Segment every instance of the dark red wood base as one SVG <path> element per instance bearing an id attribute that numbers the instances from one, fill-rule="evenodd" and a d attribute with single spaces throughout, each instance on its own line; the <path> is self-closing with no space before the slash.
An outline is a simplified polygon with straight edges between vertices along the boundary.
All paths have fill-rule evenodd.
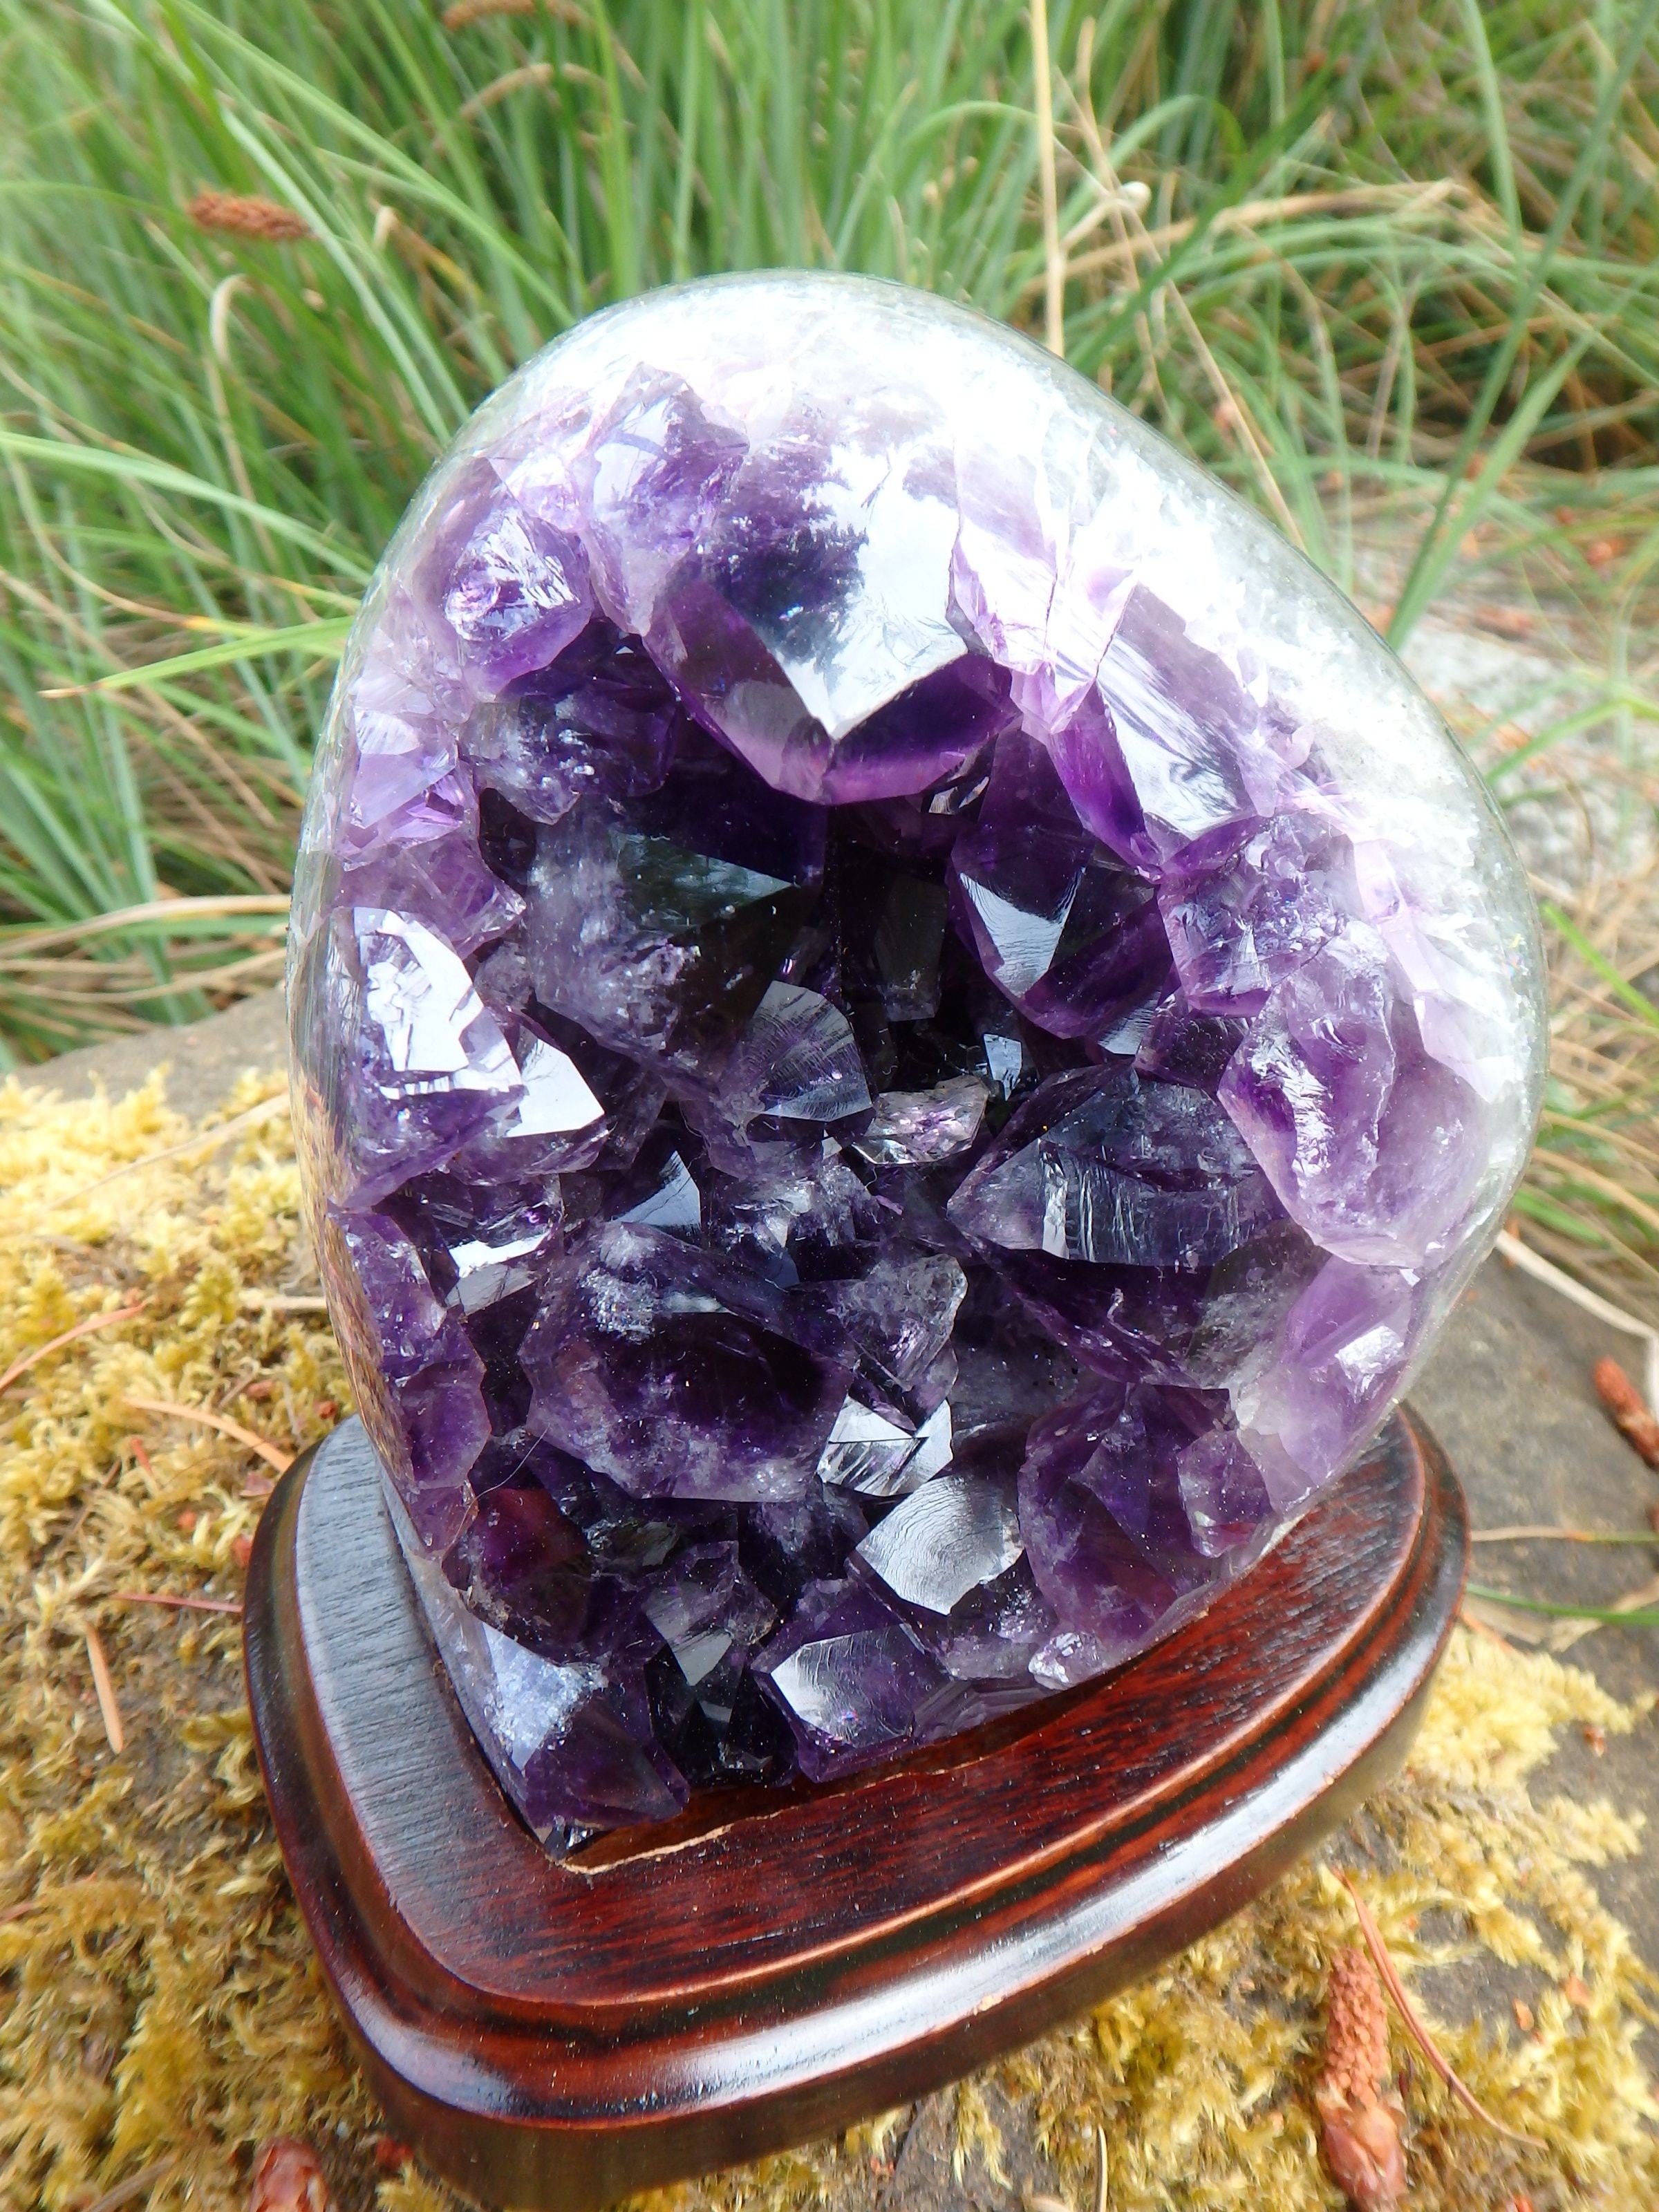
<path id="1" fill-rule="evenodd" d="M 517 1822 L 477 1750 L 436 1660 L 380 1497 L 374 1460 L 354 1421 L 294 1467 L 266 1509 L 247 1579 L 246 1662 L 258 1750 L 283 1854 L 326 1974 L 394 2129 L 457 2185 L 487 2204 L 581 2210 L 633 2189 L 734 2163 L 922 2094 L 1126 1983 L 1239 1907 L 1351 1810 L 1401 1759 L 1461 1595 L 1468 1541 L 1462 1494 L 1434 1441 L 1410 1416 L 1393 1419 L 1368 1457 L 1203 1618 L 1112 1675 L 987 1729 L 840 1785 L 697 1802 L 672 1828 L 634 1832 L 557 1865 Z"/>

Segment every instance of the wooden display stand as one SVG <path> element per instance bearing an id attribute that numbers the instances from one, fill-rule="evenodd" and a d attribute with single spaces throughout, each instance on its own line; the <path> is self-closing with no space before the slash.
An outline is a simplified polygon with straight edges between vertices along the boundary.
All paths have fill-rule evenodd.
<path id="1" fill-rule="evenodd" d="M 374 1458 L 355 1421 L 294 1466 L 264 1512 L 246 1583 L 246 1666 L 258 1746 L 283 1855 L 326 1974 L 393 2129 L 456 2185 L 487 2204 L 580 2212 L 632 2190 L 743 2160 L 920 2096 L 1096 2001 L 1229 1916 L 1353 1809 L 1401 1759 L 1461 1597 L 1468 1543 L 1462 1495 L 1432 1438 L 1411 1415 L 1395 1416 L 1367 1457 L 1204 1616 L 1115 1673 L 994 1725 L 842 1784 L 699 1799 L 673 1824 L 609 1837 L 559 1864 L 520 1826 L 477 1747 L 437 1660 L 380 1495 Z"/>

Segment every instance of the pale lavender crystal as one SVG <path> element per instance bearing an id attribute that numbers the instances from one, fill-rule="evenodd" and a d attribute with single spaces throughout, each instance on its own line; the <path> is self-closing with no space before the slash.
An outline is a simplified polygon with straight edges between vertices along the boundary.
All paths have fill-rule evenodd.
<path id="1" fill-rule="evenodd" d="M 341 902 L 354 906 L 392 910 L 423 923 L 453 950 L 464 955 L 507 931 L 523 913 L 523 900 L 487 866 L 480 851 L 477 805 L 470 783 L 452 770 L 378 823 L 373 836 L 346 842 L 342 853 Z"/>
<path id="2" fill-rule="evenodd" d="M 1060 777 L 1084 823 L 1121 858 L 1156 879 L 1176 858 L 1224 850 L 1270 812 L 1285 788 L 1280 760 L 1264 726 L 1261 710 L 1223 657 L 1195 643 L 1170 605 L 1139 585 L 1128 594 L 1091 692 L 1052 740 Z"/>
<path id="3" fill-rule="evenodd" d="M 720 1084 L 720 1105 L 725 1119 L 739 1126 L 757 1115 L 792 1122 L 832 1124 L 867 1110 L 872 1103 L 864 1067 L 847 1017 L 823 995 L 787 981 L 771 982 L 726 1065 Z"/>
<path id="4" fill-rule="evenodd" d="M 1338 830 L 1315 814 L 1291 812 L 1276 817 L 1212 870 L 1166 876 L 1158 890 L 1159 905 L 1186 1003 L 1195 1013 L 1246 1016 L 1260 1010 L 1272 988 L 1350 927 L 1359 905 L 1352 848 Z"/>
<path id="5" fill-rule="evenodd" d="M 1194 1011 L 1183 991 L 1176 991 L 1152 1011 L 1136 1034 L 1133 1065 L 1138 1074 L 1200 1090 L 1213 1097 L 1243 1038 L 1246 1024 L 1238 1016 L 1206 1014 Z"/>
<path id="6" fill-rule="evenodd" d="M 431 787 L 453 767 L 459 754 L 458 730 L 475 697 L 453 636 L 422 611 L 404 585 L 392 583 L 355 661 L 349 690 L 340 695 L 340 738 L 349 768 L 343 796 L 348 831 L 372 830 Z"/>
<path id="7" fill-rule="evenodd" d="M 1242 1440 L 1258 1467 L 1276 1511 L 1299 1504 L 1324 1478 L 1324 1468 L 1345 1461 L 1395 1394 L 1420 1325 L 1412 1275 L 1331 1258 L 1290 1308 L 1259 1371 L 1234 1394 Z"/>
<path id="8" fill-rule="evenodd" d="M 967 1151 L 975 1142 L 984 1117 L 987 1097 L 986 1085 L 975 1076 L 954 1078 L 929 1091 L 915 1092 L 887 1091 L 877 1097 L 870 1122 L 860 1136 L 852 1139 L 851 1149 L 872 1166 L 886 1168 L 933 1166 Z"/>
<path id="9" fill-rule="evenodd" d="M 860 1277 L 826 1283 L 822 1299 L 844 1329 L 874 1398 L 885 1399 L 921 1419 L 933 1413 L 945 1398 L 955 1376 L 955 1360 L 949 1349 L 956 1317 L 968 1288 L 963 1267 L 946 1255 L 909 1251 L 895 1243 Z"/>
<path id="10" fill-rule="evenodd" d="M 982 1477 L 943 1473 L 909 1492 L 857 1547 L 855 1560 L 888 1591 L 908 1604 L 939 1616 L 948 1616 L 965 1596 L 996 1580 L 1022 1556 L 1024 1547 L 1011 1488 Z"/>
<path id="11" fill-rule="evenodd" d="M 387 1215 L 364 1212 L 341 1215 L 337 1225 L 357 1294 L 366 1312 L 374 1383 L 365 1404 L 365 1417 L 384 1464 L 423 1544 L 440 1549 L 453 1540 L 471 1507 L 467 1477 L 488 1439 L 490 1427 L 482 1391 L 483 1367 L 458 1316 L 436 1297 L 412 1242 Z"/>
<path id="12" fill-rule="evenodd" d="M 487 1128 L 505 1123 L 524 1097 L 523 1078 L 499 1025 L 483 1005 L 460 959 L 424 923 L 377 908 L 337 909 L 330 923 L 324 959 L 335 981 L 327 993 L 337 1010 L 338 1033 L 329 1042 L 343 1060 L 335 1077 L 341 1097 L 346 1184 L 338 1195 L 352 1206 L 370 1205 L 413 1176 L 440 1164 Z"/>
<path id="13" fill-rule="evenodd" d="M 647 630 L 666 576 L 703 537 L 725 508 L 731 483 L 748 453 L 748 441 L 738 429 L 713 419 L 690 386 L 672 373 L 640 367 L 627 380 L 613 404 L 570 458 L 571 473 L 585 514 L 595 584 L 607 614 L 632 635 Z"/>
<path id="14" fill-rule="evenodd" d="M 679 289 L 597 316 L 532 362 L 469 427 L 418 495 L 349 641 L 301 843 L 291 930 L 295 1124 L 313 1241 L 400 1541 L 457 1696 L 513 1803 L 549 1847 L 673 1814 L 702 1788 L 830 1778 L 993 1720 L 1125 1661 L 1206 1605 L 1365 1450 L 1503 1214 L 1528 1139 L 1543 1060 L 1537 940 L 1522 880 L 1493 816 L 1432 712 L 1366 626 L 1260 522 L 1061 363 L 961 310 L 856 280 L 778 274 Z"/>
<path id="15" fill-rule="evenodd" d="M 1460 1078 L 1426 1052 L 1415 1018 L 1392 975 L 1380 940 L 1358 924 L 1276 985 L 1222 1078 L 1217 1097 L 1273 1183 L 1291 1217 L 1328 1250 L 1360 1262 L 1411 1265 L 1443 1252 L 1462 1220 L 1484 1164 L 1474 1138 L 1477 1101 Z"/>
<path id="16" fill-rule="evenodd" d="M 580 634 L 593 611 L 587 561 L 572 514 L 554 521 L 526 508 L 510 495 L 492 468 L 480 461 L 462 471 L 459 483 L 436 499 L 426 523 L 430 539 L 417 566 L 416 588 L 453 636 L 476 690 L 492 696 L 521 676 L 546 667 Z"/>

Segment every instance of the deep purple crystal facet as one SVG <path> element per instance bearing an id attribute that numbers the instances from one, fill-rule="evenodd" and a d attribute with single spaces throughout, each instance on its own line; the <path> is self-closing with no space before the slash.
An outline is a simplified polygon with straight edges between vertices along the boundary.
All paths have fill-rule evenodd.
<path id="1" fill-rule="evenodd" d="M 1521 874 L 1475 781 L 1423 698 L 1360 620 L 1253 516 L 1083 380 L 1009 332 L 892 285 L 776 275 L 684 288 L 599 315 L 534 360 L 483 410 L 431 478 L 386 558 L 346 653 L 302 838 L 291 979 L 296 1109 L 308 1203 L 332 1307 L 411 1573 L 461 1702 L 508 1795 L 550 1846 L 675 1813 L 699 1787 L 832 1777 L 973 1726 L 1121 1662 L 1206 1606 L 1362 1450 L 1502 1218 L 1536 1112 L 1542 1036 L 1535 932 Z"/>

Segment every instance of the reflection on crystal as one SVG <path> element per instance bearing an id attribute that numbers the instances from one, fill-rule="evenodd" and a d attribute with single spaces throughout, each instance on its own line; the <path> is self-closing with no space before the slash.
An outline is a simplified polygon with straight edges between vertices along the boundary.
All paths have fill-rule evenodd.
<path id="1" fill-rule="evenodd" d="M 891 1495 L 917 1445 L 914 1431 L 848 1396 L 837 1414 L 817 1468 L 820 1481 L 861 1490 L 875 1486 L 875 1495 Z"/>
<path id="2" fill-rule="evenodd" d="M 670 1152 L 660 1175 L 649 1194 L 617 1215 L 618 1219 L 672 1232 L 695 1236 L 702 1228 L 702 1195 L 695 1179 L 678 1152 Z"/>
<path id="3" fill-rule="evenodd" d="M 894 1594 L 933 1613 L 947 1614 L 967 1592 L 994 1579 L 1023 1554 L 1024 1544 L 1012 1499 L 1001 1487 L 975 1477 L 943 1475 L 913 1491 L 859 1546 L 857 1556 Z"/>
<path id="4" fill-rule="evenodd" d="M 984 1115 L 987 1092 L 978 1079 L 963 1076 L 925 1092 L 884 1091 L 876 1099 L 874 1115 L 862 1135 L 852 1140 L 851 1149 L 873 1165 L 911 1167 L 935 1164 L 966 1150 L 974 1142 Z"/>
<path id="5" fill-rule="evenodd" d="M 517 1110 L 514 1133 L 526 1136 L 562 1133 L 588 1127 L 599 1119 L 603 1109 L 574 1061 L 544 1038 L 532 1037 L 526 1050 L 519 1056 L 520 1074 L 526 1095 Z"/>
<path id="6" fill-rule="evenodd" d="M 1146 1081 L 1118 1063 L 1099 1072 L 1052 1078 L 1017 1112 L 999 1141 L 961 1185 L 949 1208 L 957 1225 L 983 1245 L 1042 1251 L 1063 1260 L 1190 1268 L 1214 1264 L 1279 1212 L 1268 1182 L 1224 1115 L 1191 1088 Z"/>
<path id="7" fill-rule="evenodd" d="M 599 1827 L 665 1817 L 701 1787 L 825 1778 L 995 1718 L 1122 1662 L 1210 1603 L 1364 1449 L 1501 1217 L 1528 1143 L 1543 1055 L 1536 941 L 1522 882 L 1478 787 L 1422 698 L 1364 624 L 1260 524 L 1069 370 L 960 310 L 846 279 L 777 275 L 654 295 L 594 318 L 532 362 L 434 473 L 349 641 L 307 814 L 291 933 L 296 1127 L 319 1262 L 412 1572 L 458 1696 L 514 1803 L 556 1850 Z"/>
<path id="8" fill-rule="evenodd" d="M 862 1064 L 846 1016 L 817 993 L 781 982 L 769 985 L 726 1070 L 723 1090 L 739 1115 L 745 1105 L 783 1120 L 832 1123 L 867 1109 L 872 1103 Z"/>
<path id="9" fill-rule="evenodd" d="M 817 1468 L 819 1480 L 877 1498 L 890 1498 L 912 1492 L 949 1463 L 953 1453 L 950 1404 L 942 1401 L 915 1430 L 848 1396 L 836 1417 Z"/>
<path id="10" fill-rule="evenodd" d="M 1018 1037 L 992 1033 L 985 1036 L 984 1044 L 987 1068 L 992 1081 L 1005 1098 L 1011 1097 L 1027 1066 L 1025 1048 Z"/>
<path id="11" fill-rule="evenodd" d="M 1323 1466 L 1345 1457 L 1370 1430 L 1396 1390 L 1409 1354 L 1415 1320 L 1413 1279 L 1408 1273 L 1355 1267 L 1338 1258 L 1327 1262 L 1290 1310 L 1261 1370 L 1235 1393 L 1241 1437 L 1257 1465 L 1275 1510 L 1286 1511 L 1317 1487 Z"/>
<path id="12" fill-rule="evenodd" d="M 824 1779 L 916 1741 L 929 1708 L 939 1705 L 949 1679 L 874 1586 L 850 1580 L 810 1584 L 793 1616 L 758 1656 L 756 1671 L 781 1707 L 793 1735 L 800 1771 L 811 1779 Z"/>
<path id="13" fill-rule="evenodd" d="M 457 1272 L 456 1298 L 463 1312 L 471 1315 L 536 1282 L 539 1271 L 535 1263 L 550 1241 L 548 1224 L 530 1215 L 485 1225 L 482 1233 L 451 1245 L 450 1255 Z"/>
<path id="14" fill-rule="evenodd" d="M 520 1073 L 498 1024 L 483 1006 L 460 959 L 422 923 L 380 909 L 349 908 L 333 916 L 324 958 L 343 981 L 336 1002 L 350 1006 L 337 1045 L 349 1066 L 343 1139 L 349 1182 L 338 1196 L 354 1205 L 371 1204 L 411 1176 L 440 1164 L 469 1139 L 505 1119 L 523 1097 Z"/>

